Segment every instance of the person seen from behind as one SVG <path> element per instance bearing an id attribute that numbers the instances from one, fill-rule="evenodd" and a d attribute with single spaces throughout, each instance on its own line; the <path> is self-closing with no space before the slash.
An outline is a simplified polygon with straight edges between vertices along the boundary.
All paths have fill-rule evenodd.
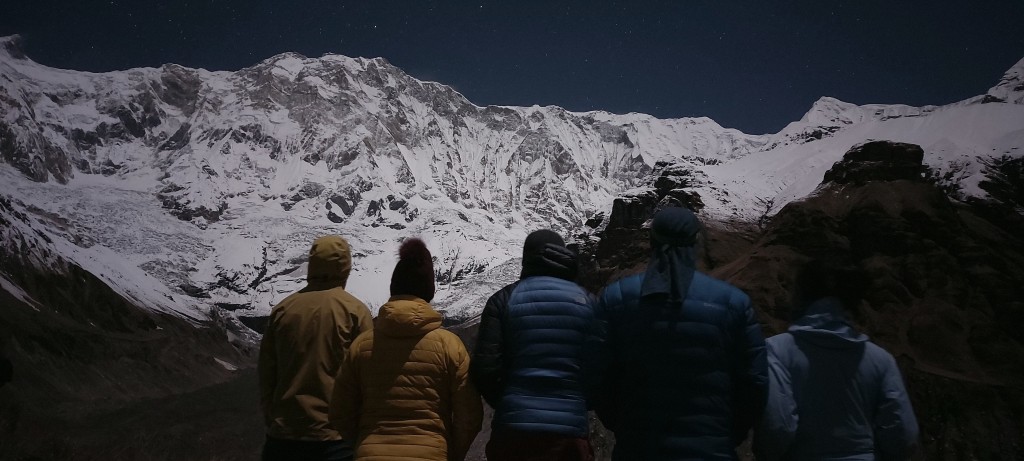
<path id="1" fill-rule="evenodd" d="M 482 313 L 479 334 L 470 374 L 487 402 L 495 410 L 486 454 L 489 461 L 521 460 L 538 461 L 575 460 L 593 460 L 593 451 L 589 442 L 588 409 L 602 377 L 603 319 L 596 310 L 594 300 L 586 290 L 575 283 L 577 268 L 576 256 L 557 233 L 549 230 L 538 230 L 528 235 L 524 243 L 521 279 L 501 289 L 489 298 Z"/>
<path id="2" fill-rule="evenodd" d="M 352 267 L 350 248 L 345 239 L 332 235 L 316 239 L 310 250 L 308 265 L 307 286 L 287 297 L 273 308 L 260 347 L 258 367 L 261 395 L 261 403 L 267 434 L 262 456 L 264 460 L 351 460 L 352 446 L 328 423 L 328 407 L 336 376 L 346 351 L 359 334 L 372 328 L 372 317 L 365 304 L 344 290 Z"/>
<path id="3" fill-rule="evenodd" d="M 1 387 L 13 380 L 13 364 L 7 354 L 7 344 L 9 341 L 7 333 L 0 332 L 0 387 Z"/>
<path id="4" fill-rule="evenodd" d="M 410 460 L 462 461 L 482 424 L 482 403 L 479 395 L 469 380 L 470 357 L 461 340 L 454 334 L 441 328 L 442 316 L 429 305 L 435 293 L 434 274 L 431 254 L 422 240 L 413 238 L 402 242 L 399 251 L 399 260 L 392 275 L 389 301 L 380 308 L 374 330 L 360 335 L 353 344 L 338 375 L 330 412 L 331 420 L 345 438 L 354 441 L 356 460 Z"/>
<path id="5" fill-rule="evenodd" d="M 696 270 L 696 246 L 701 225 L 696 217 L 688 208 L 668 207 L 657 212 L 651 222 L 651 257 L 646 272 L 627 277 L 612 283 L 603 290 L 600 299 L 608 317 L 609 345 L 612 355 L 608 383 L 596 409 L 601 420 L 616 436 L 612 459 L 621 461 L 696 460 L 738 460 L 735 448 L 744 440 L 763 409 L 768 389 L 764 339 L 749 297 L 738 288 Z"/>
<path id="6" fill-rule="evenodd" d="M 917 446 L 918 424 L 894 357 L 853 328 L 847 319 L 847 310 L 857 306 L 867 285 L 864 275 L 855 268 L 814 260 L 804 266 L 798 277 L 796 303 L 798 310 L 797 318 L 786 332 L 767 339 L 770 386 L 768 405 L 755 434 L 754 451 L 759 461 L 792 460 L 841 460 L 845 461 L 904 460 L 909 458 Z"/>

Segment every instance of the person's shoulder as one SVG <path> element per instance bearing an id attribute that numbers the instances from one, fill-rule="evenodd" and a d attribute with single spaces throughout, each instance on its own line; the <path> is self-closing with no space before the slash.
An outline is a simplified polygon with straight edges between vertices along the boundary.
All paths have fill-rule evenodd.
<path id="1" fill-rule="evenodd" d="M 374 330 L 370 329 L 357 335 L 349 346 L 349 349 L 356 350 L 358 351 L 372 349 L 375 336 L 374 335 Z"/>
<path id="2" fill-rule="evenodd" d="M 894 356 L 884 348 L 869 340 L 864 343 L 864 351 L 865 357 L 869 360 L 876 366 L 882 368 L 893 368 L 898 367 Z"/>
<path id="3" fill-rule="evenodd" d="M 764 339 L 769 349 L 774 351 L 781 352 L 792 347 L 795 347 L 795 340 L 792 334 L 788 332 L 783 332 Z"/>
<path id="4" fill-rule="evenodd" d="M 519 285 L 520 281 L 518 280 L 505 286 L 495 292 L 489 296 L 485 304 L 485 311 L 489 312 L 493 312 L 493 309 L 498 308 L 503 308 L 507 303 L 514 289 Z"/>
<path id="5" fill-rule="evenodd" d="M 489 298 L 489 302 L 492 299 L 500 299 L 498 298 L 506 297 L 520 284 L 521 280 L 517 280 L 513 282 L 506 285 L 492 294 Z"/>
<path id="6" fill-rule="evenodd" d="M 539 300 L 568 302 L 580 304 L 592 304 L 593 297 L 587 289 L 573 281 L 551 276 L 533 276 L 521 280 L 519 284 L 511 294 L 510 303 L 515 299 L 523 300 L 523 295 L 534 301 Z"/>
<path id="7" fill-rule="evenodd" d="M 429 332 L 424 337 L 442 343 L 449 352 L 450 353 L 454 353 L 459 352 L 464 353 L 468 353 L 466 348 L 461 338 L 453 332 L 442 328 L 438 328 Z"/>
<path id="8" fill-rule="evenodd" d="M 602 298 L 616 298 L 623 299 L 640 296 L 644 278 L 644 273 L 637 273 L 620 278 L 612 282 L 605 286 L 601 293 Z"/>
<path id="9" fill-rule="evenodd" d="M 364 302 L 350 293 L 344 287 L 338 287 L 330 289 L 331 296 L 338 300 L 345 308 L 353 309 L 368 310 L 368 308 Z"/>
<path id="10" fill-rule="evenodd" d="M 744 291 L 725 281 L 700 272 L 696 270 L 691 286 L 688 297 L 703 301 L 713 302 L 719 304 L 726 305 L 735 308 L 745 308 L 750 306 L 750 298 Z"/>
<path id="11" fill-rule="evenodd" d="M 268 317 L 268 324 L 273 325 L 280 321 L 287 312 L 293 311 L 294 306 L 298 305 L 302 297 L 302 292 L 294 292 L 273 306 Z"/>

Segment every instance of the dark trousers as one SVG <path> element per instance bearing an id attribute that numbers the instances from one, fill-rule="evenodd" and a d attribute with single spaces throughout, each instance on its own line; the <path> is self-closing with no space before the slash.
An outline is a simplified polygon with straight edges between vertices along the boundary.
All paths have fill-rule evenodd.
<path id="1" fill-rule="evenodd" d="M 263 447 L 262 456 L 262 461 L 352 461 L 354 453 L 350 443 L 342 440 L 334 441 L 305 441 L 277 439 L 268 436 Z"/>
<path id="2" fill-rule="evenodd" d="M 587 437 L 574 437 L 552 434 L 494 429 L 486 448 L 486 454 L 488 461 L 595 461 L 592 448 Z"/>

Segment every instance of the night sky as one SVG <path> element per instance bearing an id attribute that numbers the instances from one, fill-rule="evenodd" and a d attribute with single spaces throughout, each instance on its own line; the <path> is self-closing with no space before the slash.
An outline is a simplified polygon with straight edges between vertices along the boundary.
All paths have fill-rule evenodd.
<path id="1" fill-rule="evenodd" d="M 294 51 L 315 58 L 327 53 L 384 58 L 417 78 L 449 84 L 477 105 L 558 105 L 574 111 L 644 112 L 660 117 L 708 116 L 721 124 L 751 133 L 774 132 L 800 117 L 820 95 L 855 103 L 945 104 L 983 93 L 1024 55 L 1024 1 L 698 1 L 433 1 L 343 0 L 286 2 L 259 0 L 102 1 L 0 0 L 0 35 L 22 34 L 27 55 L 45 65 L 78 70 L 105 71 L 172 63 L 215 70 L 237 70 L 281 52 Z"/>

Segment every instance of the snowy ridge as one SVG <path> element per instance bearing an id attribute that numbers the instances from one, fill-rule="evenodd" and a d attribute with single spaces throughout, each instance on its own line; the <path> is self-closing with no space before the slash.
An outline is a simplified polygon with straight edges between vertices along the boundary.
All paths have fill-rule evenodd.
<path id="1" fill-rule="evenodd" d="M 1006 72 L 999 83 L 988 91 L 987 95 L 1004 102 L 1016 104 L 1024 104 L 1024 57 Z"/>
<path id="2" fill-rule="evenodd" d="M 104 266 L 91 266 L 112 281 L 126 271 L 142 274 L 122 289 L 153 293 L 150 297 L 198 316 L 215 306 L 244 315 L 260 315 L 304 283 L 307 246 L 316 236 L 336 232 L 350 240 L 355 258 L 349 289 L 375 309 L 384 301 L 399 242 L 410 236 L 422 236 L 434 255 L 439 288 L 436 303 L 456 314 L 473 314 L 475 279 L 499 284 L 517 277 L 513 265 L 527 232 L 549 226 L 570 236 L 593 214 L 610 209 L 613 198 L 627 189 L 650 186 L 652 167 L 659 161 L 683 164 L 708 178 L 696 186 L 710 217 L 750 219 L 759 213 L 757 198 L 775 197 L 779 205 L 812 192 L 826 169 L 852 145 L 870 138 L 915 142 L 926 148 L 926 162 L 938 168 L 959 167 L 968 193 L 977 194 L 977 157 L 1023 146 L 1024 105 L 973 101 L 947 106 L 854 105 L 831 98 L 821 98 L 802 119 L 774 135 L 748 135 L 703 117 L 662 120 L 645 114 L 575 113 L 556 107 L 477 106 L 446 85 L 416 80 L 384 60 L 328 55 L 316 59 L 288 52 L 235 72 L 212 72 L 172 65 L 98 74 L 54 69 L 33 62 L 21 54 L 15 38 L 0 39 L 0 153 L 4 183 L 0 194 L 72 223 L 76 234 L 53 234 L 69 242 L 89 240 L 91 252 L 104 251 Z M 85 250 L 71 242 L 53 251 L 64 256 Z"/>

